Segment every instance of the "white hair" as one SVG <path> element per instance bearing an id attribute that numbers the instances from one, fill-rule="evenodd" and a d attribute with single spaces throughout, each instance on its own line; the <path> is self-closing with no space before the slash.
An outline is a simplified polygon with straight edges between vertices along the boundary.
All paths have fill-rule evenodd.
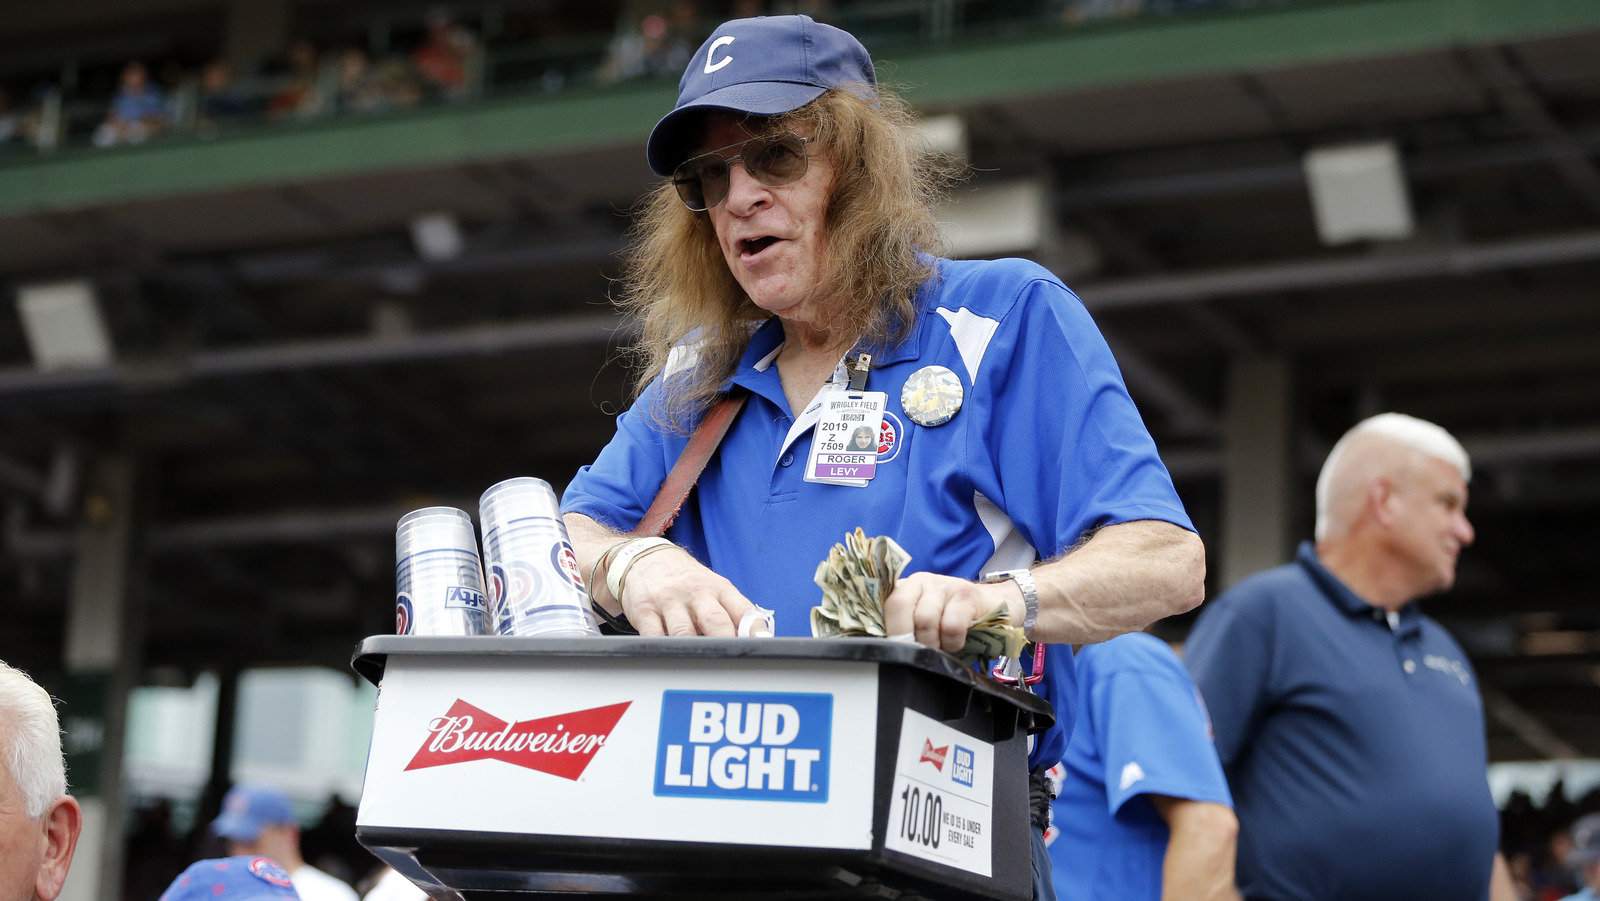
<path id="1" fill-rule="evenodd" d="M 51 697 L 24 672 L 0 661 L 0 728 L 0 765 L 5 768 L 23 799 L 26 815 L 33 820 L 43 816 L 55 799 L 67 791 L 66 773 L 57 713 Z"/>
<path id="2" fill-rule="evenodd" d="M 1345 453 L 1354 439 L 1365 436 L 1381 438 L 1445 462 L 1454 467 L 1465 483 L 1471 481 L 1471 466 L 1469 456 L 1461 444 L 1448 431 L 1433 423 L 1401 413 L 1390 412 L 1376 415 L 1359 422 L 1345 433 L 1334 446 L 1321 469 L 1315 490 L 1316 511 L 1315 540 L 1322 541 L 1331 529 L 1334 483 L 1344 466 Z"/>

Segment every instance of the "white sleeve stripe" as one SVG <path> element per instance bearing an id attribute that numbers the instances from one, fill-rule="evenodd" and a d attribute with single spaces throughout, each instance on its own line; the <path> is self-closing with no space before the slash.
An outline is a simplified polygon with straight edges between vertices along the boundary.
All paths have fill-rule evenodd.
<path id="1" fill-rule="evenodd" d="M 969 375 L 969 382 L 976 383 L 977 375 L 988 345 L 999 325 L 999 321 L 977 315 L 964 307 L 954 311 L 943 307 L 935 309 L 937 313 L 946 320 Z"/>
<path id="2" fill-rule="evenodd" d="M 980 571 L 980 575 L 989 572 L 1027 568 L 1039 558 L 1037 552 L 1026 540 L 1005 512 L 979 492 L 974 492 L 974 507 L 980 521 L 990 536 L 995 548 L 994 553 Z"/>

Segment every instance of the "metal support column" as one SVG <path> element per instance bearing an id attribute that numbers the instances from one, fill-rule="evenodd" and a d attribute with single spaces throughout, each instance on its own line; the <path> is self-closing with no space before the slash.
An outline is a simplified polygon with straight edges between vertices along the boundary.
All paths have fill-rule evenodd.
<path id="1" fill-rule="evenodd" d="M 72 791 L 84 808 L 85 822 L 73 867 L 60 897 L 65 901 L 96 901 L 120 897 L 124 857 L 124 807 L 122 771 L 128 695 L 138 680 L 143 629 L 130 576 L 135 558 L 133 545 L 136 499 L 136 471 L 131 459 L 110 456 L 93 464 L 84 488 L 83 511 L 73 539 L 75 557 L 71 586 L 64 661 L 68 676 L 62 707 L 63 731 Z"/>
<path id="2" fill-rule="evenodd" d="M 1220 587 L 1225 590 L 1246 576 L 1286 561 L 1290 544 L 1288 493 L 1292 479 L 1290 370 L 1288 361 L 1282 357 L 1245 356 L 1234 358 L 1228 376 L 1225 421 Z"/>

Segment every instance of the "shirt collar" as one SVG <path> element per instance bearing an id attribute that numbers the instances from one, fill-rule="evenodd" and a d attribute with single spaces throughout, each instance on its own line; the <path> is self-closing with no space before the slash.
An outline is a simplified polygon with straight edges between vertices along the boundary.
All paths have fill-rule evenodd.
<path id="1" fill-rule="evenodd" d="M 1297 550 L 1297 561 L 1321 590 L 1330 603 L 1350 617 L 1367 617 L 1389 629 L 1386 611 L 1362 599 L 1325 567 L 1316 554 L 1314 544 L 1309 541 L 1302 541 Z M 1403 606 L 1399 612 L 1399 624 L 1392 630 L 1403 635 L 1420 631 L 1420 612 L 1413 601 Z"/>
<path id="2" fill-rule="evenodd" d="M 944 261 L 933 258 L 934 275 L 919 288 L 913 302 L 915 322 L 904 340 L 890 347 L 858 345 L 845 355 L 852 360 L 858 352 L 871 353 L 874 368 L 919 358 L 925 316 L 937 297 L 937 285 L 942 281 Z M 781 322 L 775 315 L 760 324 L 753 333 L 733 378 L 724 383 L 722 391 L 735 382 L 751 387 L 740 376 L 749 372 L 762 372 L 769 368 L 784 340 Z"/>
<path id="3" fill-rule="evenodd" d="M 893 346 L 865 348 L 865 352 L 873 354 L 873 368 L 918 359 L 920 354 L 925 322 L 939 294 L 938 287 L 944 280 L 944 260 L 928 257 L 927 261 L 933 264 L 933 275 L 919 287 L 913 302 L 913 323 L 904 340 Z"/>

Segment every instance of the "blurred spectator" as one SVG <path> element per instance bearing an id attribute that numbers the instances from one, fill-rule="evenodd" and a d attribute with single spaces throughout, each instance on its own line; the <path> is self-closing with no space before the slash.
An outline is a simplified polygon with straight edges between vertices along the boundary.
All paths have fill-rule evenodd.
<path id="1" fill-rule="evenodd" d="M 346 883 L 306 863 L 301 854 L 299 825 L 289 798 L 276 787 L 260 783 L 245 783 L 233 787 L 224 798 L 222 812 L 212 823 L 212 830 L 225 840 L 229 856 L 256 855 L 269 857 L 283 865 L 303 901 L 358 901 L 355 891 Z"/>
<path id="2" fill-rule="evenodd" d="M 271 97 L 268 104 L 268 115 L 274 118 L 296 117 L 301 118 L 312 116 L 321 111 L 323 105 L 322 88 L 320 82 L 320 69 L 316 47 L 309 39 L 295 38 L 290 44 L 287 53 L 289 70 L 283 79 L 282 85 Z"/>
<path id="3" fill-rule="evenodd" d="M 0 85 L 0 145 L 4 145 L 11 141 L 13 137 L 20 137 L 21 131 L 21 116 L 11 107 L 10 94 L 5 85 Z"/>
<path id="4" fill-rule="evenodd" d="M 1600 813 L 1592 813 L 1578 819 L 1570 828 L 1570 848 L 1564 860 L 1578 878 L 1581 886 L 1578 892 L 1567 897 L 1564 901 L 1600 901 Z"/>
<path id="5" fill-rule="evenodd" d="M 227 63 L 219 59 L 206 64 L 200 76 L 198 107 L 198 127 L 202 137 L 208 137 L 219 129 L 236 124 L 251 117 L 256 112 L 254 100 L 234 86 L 231 69 Z"/>
<path id="6" fill-rule="evenodd" d="M 1527 792 L 1519 789 L 1511 792 L 1501 812 L 1501 842 L 1521 898 L 1531 901 L 1558 901 L 1582 888 L 1582 874 L 1575 869 L 1578 862 L 1571 857 L 1576 846 L 1575 821 L 1600 812 L 1600 788 L 1593 788 L 1575 800 L 1569 797 L 1565 785 L 1558 780 L 1544 797 L 1543 804 L 1536 804 Z"/>
<path id="7" fill-rule="evenodd" d="M 164 97 L 160 89 L 150 81 L 148 71 L 142 62 L 135 60 L 126 64 L 121 73 L 119 88 L 113 98 L 106 118 L 93 135 L 95 146 L 106 147 L 121 143 L 137 144 L 161 133 L 168 124 L 168 113 Z"/>
<path id="8" fill-rule="evenodd" d="M 606 84 L 646 77 L 678 77 L 703 36 L 698 33 L 696 8 L 691 0 L 676 0 L 665 13 L 651 12 L 634 22 L 631 16 L 625 16 L 618 35 L 612 41 L 599 74 L 600 81 Z"/>
<path id="9" fill-rule="evenodd" d="M 374 66 L 365 50 L 352 45 L 340 53 L 337 87 L 337 100 L 339 110 L 362 113 L 375 112 L 412 106 L 418 101 L 418 91 L 403 63 L 396 59 L 385 59 Z"/>
<path id="10" fill-rule="evenodd" d="M 1109 18 L 1126 18 L 1138 16 L 1144 11 L 1144 0 L 1067 0 L 1063 8 L 1062 17 L 1066 23 L 1072 24 Z"/>
<path id="11" fill-rule="evenodd" d="M 343 111 L 370 112 L 385 109 L 388 103 L 370 68 L 368 56 L 362 48 L 352 46 L 343 50 L 340 55 L 336 92 L 338 108 Z"/>
<path id="12" fill-rule="evenodd" d="M 242 855 L 228 858 L 200 860 L 181 873 L 161 895 L 159 901 L 303 901 L 304 896 L 297 893 L 283 867 L 276 862 L 263 856 Z"/>
<path id="13" fill-rule="evenodd" d="M 427 15 L 427 40 L 413 53 L 412 62 L 426 93 L 457 101 L 466 95 L 469 85 L 469 67 L 476 50 L 476 41 L 468 30 L 454 23 L 449 12 L 441 8 L 436 8 Z"/>

